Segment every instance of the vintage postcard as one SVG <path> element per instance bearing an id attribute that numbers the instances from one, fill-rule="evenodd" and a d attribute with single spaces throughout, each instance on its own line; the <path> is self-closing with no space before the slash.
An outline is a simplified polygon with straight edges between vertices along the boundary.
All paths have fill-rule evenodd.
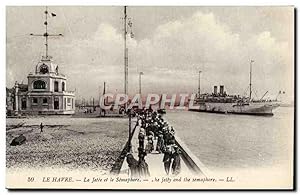
<path id="1" fill-rule="evenodd" d="M 294 97 L 295 62 L 294 57 L 294 21 L 295 11 L 293 6 L 218 6 L 214 7 L 196 6 L 6 6 L 6 188 L 11 189 L 141 189 L 145 190 L 162 189 L 284 189 L 289 190 L 294 189 Z"/>

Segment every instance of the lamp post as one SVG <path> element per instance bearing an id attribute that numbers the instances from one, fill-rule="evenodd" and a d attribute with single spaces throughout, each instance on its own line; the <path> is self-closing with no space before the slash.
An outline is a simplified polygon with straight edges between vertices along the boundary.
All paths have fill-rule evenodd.
<path id="1" fill-rule="evenodd" d="M 128 136 L 128 152 L 130 152 L 132 148 L 131 141 L 132 137 L 131 122 L 132 121 L 131 118 L 131 109 L 128 109 L 128 115 L 129 119 L 128 130 L 129 135 Z"/>
<path id="2" fill-rule="evenodd" d="M 144 73 L 143 72 L 139 72 L 139 94 L 141 95 L 142 94 L 141 83 L 141 77 Z"/>
<path id="3" fill-rule="evenodd" d="M 250 63 L 250 79 L 249 77 L 250 82 L 249 86 L 250 88 L 249 101 L 251 101 L 252 95 L 252 63 L 254 63 L 254 60 L 251 60 Z"/>
<path id="4" fill-rule="evenodd" d="M 198 95 L 200 99 L 201 89 L 200 91 L 201 88 L 201 84 L 200 86 L 201 82 L 200 84 L 201 76 L 201 72 L 203 71 L 199 71 L 199 75 L 198 86 Z"/>

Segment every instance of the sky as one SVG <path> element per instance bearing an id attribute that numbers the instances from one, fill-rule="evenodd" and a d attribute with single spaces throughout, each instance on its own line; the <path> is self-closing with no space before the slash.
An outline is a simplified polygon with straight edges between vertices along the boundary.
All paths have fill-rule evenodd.
<path id="1" fill-rule="evenodd" d="M 129 63 L 129 94 L 138 93 L 138 74 L 142 71 L 142 93 L 165 93 L 170 94 L 177 93 L 196 93 L 198 86 L 198 72 L 201 71 L 201 92 L 211 93 L 214 85 L 225 85 L 226 94 L 249 94 L 249 76 L 250 60 L 254 60 L 252 71 L 253 90 L 254 98 L 259 98 L 268 90 L 267 98 L 274 98 L 280 90 L 286 92 L 284 98 L 292 101 L 294 88 L 294 11 L 293 7 L 172 7 L 165 6 L 149 7 L 133 7 L 127 7 L 127 13 L 133 24 L 132 29 L 135 38 L 128 37 Z M 51 6 L 47 9 L 57 15 L 49 18 L 49 33 L 61 33 L 65 36 L 58 38 L 49 38 L 49 53 L 63 74 L 67 75 L 68 81 L 68 90 L 76 90 L 77 98 L 98 98 L 103 89 L 103 82 L 107 82 L 107 91 L 113 93 L 124 93 L 124 76 L 123 7 L 117 6 Z M 45 51 L 43 38 L 29 36 L 30 33 L 44 33 L 44 7 L 6 7 L 6 87 L 12 87 L 15 81 L 27 83 L 27 76 L 29 72 L 34 72 L 36 65 Z"/>

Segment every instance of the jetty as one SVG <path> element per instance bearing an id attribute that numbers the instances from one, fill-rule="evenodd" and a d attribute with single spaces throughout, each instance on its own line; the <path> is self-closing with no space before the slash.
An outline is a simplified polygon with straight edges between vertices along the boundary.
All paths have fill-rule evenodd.
<path id="1" fill-rule="evenodd" d="M 210 174 L 210 172 L 200 160 L 198 159 L 178 136 L 175 136 L 175 144 L 179 147 L 180 151 L 180 155 L 181 167 L 180 173 L 175 176 L 193 176 L 208 177 Z M 126 144 L 120 156 L 115 165 L 111 171 L 111 174 L 126 178 L 130 177 L 130 169 L 126 160 L 126 154 L 131 153 L 135 159 L 139 159 L 138 154 L 139 141 L 138 136 L 141 127 L 136 120 L 132 120 L 132 127 L 130 143 L 129 145 L 129 140 Z M 159 153 L 155 150 L 145 156 L 145 161 L 148 165 L 150 177 L 168 176 L 165 171 L 163 161 L 164 153 Z M 154 148 L 156 148 L 157 143 L 158 139 L 154 139 Z M 145 139 L 143 144 L 147 145 L 148 141 L 149 140 Z M 170 176 L 172 175 L 170 170 Z M 131 145 L 131 147 L 128 146 Z"/>

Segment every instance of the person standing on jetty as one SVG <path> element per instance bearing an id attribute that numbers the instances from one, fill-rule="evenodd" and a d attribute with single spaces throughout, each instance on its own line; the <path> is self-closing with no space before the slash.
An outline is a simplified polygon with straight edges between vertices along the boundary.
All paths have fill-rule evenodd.
<path id="1" fill-rule="evenodd" d="M 157 140 L 156 150 L 158 153 L 162 153 L 165 149 L 164 146 L 164 142 L 163 135 L 161 132 L 158 136 L 158 142 Z"/>
<path id="2" fill-rule="evenodd" d="M 133 178 L 138 178 L 140 177 L 138 165 L 138 161 L 135 159 L 131 153 L 129 153 L 128 155 L 127 153 L 126 160 L 127 162 L 129 167 L 130 173 L 130 177 Z"/>
<path id="3" fill-rule="evenodd" d="M 170 169 L 171 167 L 172 171 L 172 175 L 177 175 L 179 174 L 181 170 L 180 155 L 180 150 L 177 145 L 176 145 L 174 140 L 171 140 L 169 145 L 166 146 L 166 150 L 165 151 L 163 160 L 164 164 L 164 167 L 167 175 L 169 175 Z"/>
<path id="4" fill-rule="evenodd" d="M 174 145 L 174 152 L 171 157 L 173 159 L 172 166 L 172 174 L 174 175 L 178 175 L 180 173 L 181 169 L 180 154 L 181 153 L 179 148 L 175 143 Z"/>
<path id="5" fill-rule="evenodd" d="M 148 136 L 148 142 L 146 146 L 146 152 L 150 153 L 154 149 L 153 140 L 156 136 L 157 138 L 156 152 L 160 153 L 164 153 L 163 162 L 165 171 L 168 176 L 171 168 L 172 175 L 177 175 L 181 172 L 181 167 L 180 150 L 176 144 L 175 135 L 175 130 L 165 122 L 163 118 L 156 111 L 150 110 L 144 110 L 140 114 L 141 123 L 143 124 L 145 134 L 144 137 Z M 140 146 L 144 146 L 144 139 L 139 135 Z M 139 156 L 143 154 L 141 151 L 144 147 L 139 147 Z"/>
<path id="6" fill-rule="evenodd" d="M 138 136 L 139 144 L 139 148 L 143 148 L 144 150 L 144 142 L 146 133 L 144 128 L 140 128 L 140 130 Z"/>
<path id="7" fill-rule="evenodd" d="M 150 176 L 149 168 L 148 165 L 145 160 L 145 156 L 147 155 L 144 149 L 140 148 L 139 149 L 139 155 L 138 153 L 139 160 L 136 160 L 131 153 L 127 154 L 126 159 L 130 172 L 130 174 L 129 172 L 131 178 L 145 178 Z"/>
<path id="8" fill-rule="evenodd" d="M 140 148 L 139 147 L 139 151 L 138 158 L 139 156 L 138 167 L 139 173 L 141 178 L 151 177 L 150 176 L 150 174 L 148 165 L 145 160 L 145 157 L 147 154 L 144 149 Z"/>
<path id="9" fill-rule="evenodd" d="M 148 141 L 146 147 L 146 151 L 147 153 L 151 153 L 154 149 L 154 143 L 153 139 L 154 137 L 154 133 L 151 131 L 149 131 L 149 135 L 146 137 L 148 137 L 147 140 Z"/>
<path id="10" fill-rule="evenodd" d="M 166 149 L 164 152 L 163 162 L 165 171 L 168 176 L 169 174 L 170 168 L 172 157 L 171 159 L 172 152 L 172 148 L 169 144 L 168 146 L 167 144 Z"/>

